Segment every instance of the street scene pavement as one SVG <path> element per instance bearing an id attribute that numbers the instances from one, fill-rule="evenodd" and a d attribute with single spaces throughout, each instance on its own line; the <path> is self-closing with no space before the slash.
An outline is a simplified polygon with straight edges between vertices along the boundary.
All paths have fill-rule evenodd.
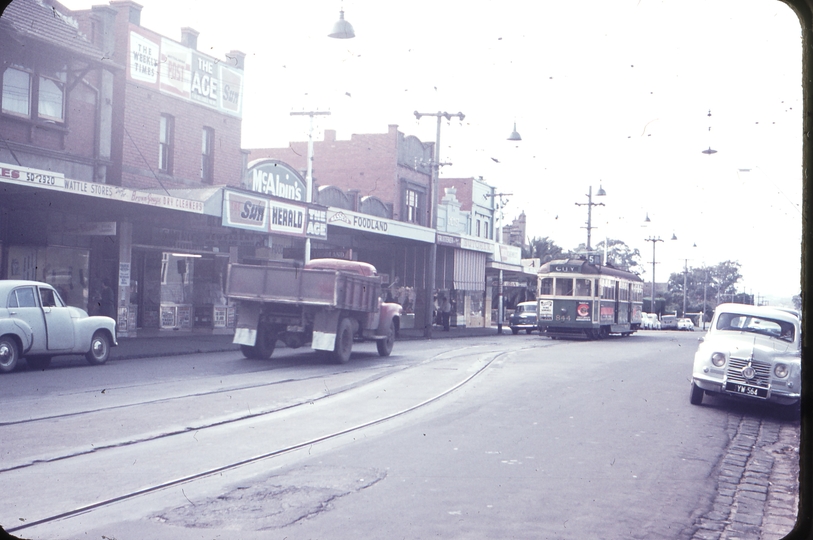
<path id="1" fill-rule="evenodd" d="M 709 413 L 725 410 L 727 441 L 713 441 L 723 448 L 708 479 L 715 487 L 712 496 L 695 509 L 692 519 L 680 533 L 661 532 L 657 538 L 726 539 L 742 538 L 781 539 L 794 527 L 798 505 L 798 488 L 799 424 L 746 405 L 711 399 Z M 231 335 L 177 334 L 121 338 L 118 347 L 114 348 L 110 363 L 146 361 L 161 356 L 183 362 L 222 352 L 239 358 L 238 348 L 231 343 Z M 435 327 L 430 340 L 423 337 L 423 329 L 403 330 L 399 339 L 404 350 L 408 341 L 419 347 L 430 346 L 450 351 L 484 344 L 498 350 L 520 347 L 561 347 L 562 343 L 531 335 L 513 336 L 506 327 L 501 335 L 496 328 L 452 328 L 447 332 Z M 691 347 L 694 338 L 683 333 L 657 332 L 642 332 L 625 343 L 639 343 L 652 336 L 651 344 L 678 342 Z M 196 511 L 162 514 L 168 523 L 187 523 L 210 520 L 213 516 L 200 514 L 200 507 Z M 330 377 L 334 393 L 342 378 L 358 376 L 352 369 L 345 375 Z M 291 386 L 290 400 L 302 399 L 314 390 L 297 390 Z M 43 538 L 47 536 L 27 536 L 25 530 L 17 531 L 8 521 L 1 525 L 23 538 Z M 363 350 L 349 365 L 369 362 Z M 313 528 L 312 537 L 328 537 L 318 528 Z M 374 475 L 365 484 L 371 486 L 382 479 Z M 604 346 L 620 344 L 621 338 L 613 338 Z M 580 343 L 570 342 L 568 350 L 577 351 Z M 285 363 L 289 357 L 281 352 L 277 362 Z M 304 527 L 315 527 L 316 521 L 308 519 Z M 706 416 L 701 409 L 691 409 L 702 417 Z M 685 407 L 689 407 L 687 382 Z M 159 538 L 165 533 L 154 532 L 152 537 Z M 307 363 L 296 370 L 311 369 Z M 194 400 L 200 406 L 204 402 L 202 397 Z M 563 537 L 572 537 L 563 529 Z M 513 460 L 504 460 L 504 464 L 512 464 Z M 203 439 L 203 431 L 196 437 Z M 91 367 L 88 373 L 97 373 Z M 185 493 L 192 494 L 188 486 Z M 425 375 L 418 380 L 426 381 Z"/>

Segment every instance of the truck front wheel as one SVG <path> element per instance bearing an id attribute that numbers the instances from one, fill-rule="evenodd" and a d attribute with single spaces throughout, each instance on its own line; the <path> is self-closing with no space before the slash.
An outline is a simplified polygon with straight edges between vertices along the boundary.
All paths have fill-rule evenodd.
<path id="1" fill-rule="evenodd" d="M 348 362 L 351 356 L 353 340 L 353 326 L 351 320 L 348 318 L 343 318 L 339 324 L 332 358 L 335 363 L 343 364 Z"/>
<path id="2" fill-rule="evenodd" d="M 376 341 L 377 349 L 380 356 L 385 357 L 390 355 L 392 350 L 395 339 L 395 323 L 393 319 L 387 326 L 386 335 L 386 339 L 381 339 Z"/>

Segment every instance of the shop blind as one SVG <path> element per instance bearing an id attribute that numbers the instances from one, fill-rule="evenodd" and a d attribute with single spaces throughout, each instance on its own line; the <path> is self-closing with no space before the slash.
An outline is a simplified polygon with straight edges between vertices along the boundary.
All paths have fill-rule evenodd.
<path id="1" fill-rule="evenodd" d="M 456 249 L 454 255 L 454 287 L 459 290 L 480 291 L 485 291 L 485 276 L 486 254 L 479 252 Z"/>

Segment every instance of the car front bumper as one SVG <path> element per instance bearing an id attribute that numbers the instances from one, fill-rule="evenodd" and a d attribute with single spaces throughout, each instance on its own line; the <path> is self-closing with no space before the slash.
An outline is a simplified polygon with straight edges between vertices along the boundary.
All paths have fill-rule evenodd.
<path id="1" fill-rule="evenodd" d="M 718 394 L 738 398 L 742 398 L 751 401 L 764 401 L 784 405 L 793 405 L 800 401 L 800 393 L 789 392 L 775 388 L 769 388 L 767 398 L 755 397 L 737 393 L 726 391 L 724 383 L 720 380 L 695 376 L 692 378 L 695 385 L 709 393 Z"/>

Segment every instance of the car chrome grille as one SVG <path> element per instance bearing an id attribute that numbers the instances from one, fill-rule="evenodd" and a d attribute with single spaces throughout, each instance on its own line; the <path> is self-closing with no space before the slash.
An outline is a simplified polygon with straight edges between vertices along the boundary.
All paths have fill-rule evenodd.
<path id="1" fill-rule="evenodd" d="M 742 376 L 742 371 L 749 363 L 749 359 L 730 357 L 729 364 L 727 370 L 727 380 L 733 382 L 766 388 L 769 388 L 770 378 L 771 364 L 762 361 L 750 360 L 751 367 L 755 370 L 756 375 L 753 379 L 749 380 Z"/>

